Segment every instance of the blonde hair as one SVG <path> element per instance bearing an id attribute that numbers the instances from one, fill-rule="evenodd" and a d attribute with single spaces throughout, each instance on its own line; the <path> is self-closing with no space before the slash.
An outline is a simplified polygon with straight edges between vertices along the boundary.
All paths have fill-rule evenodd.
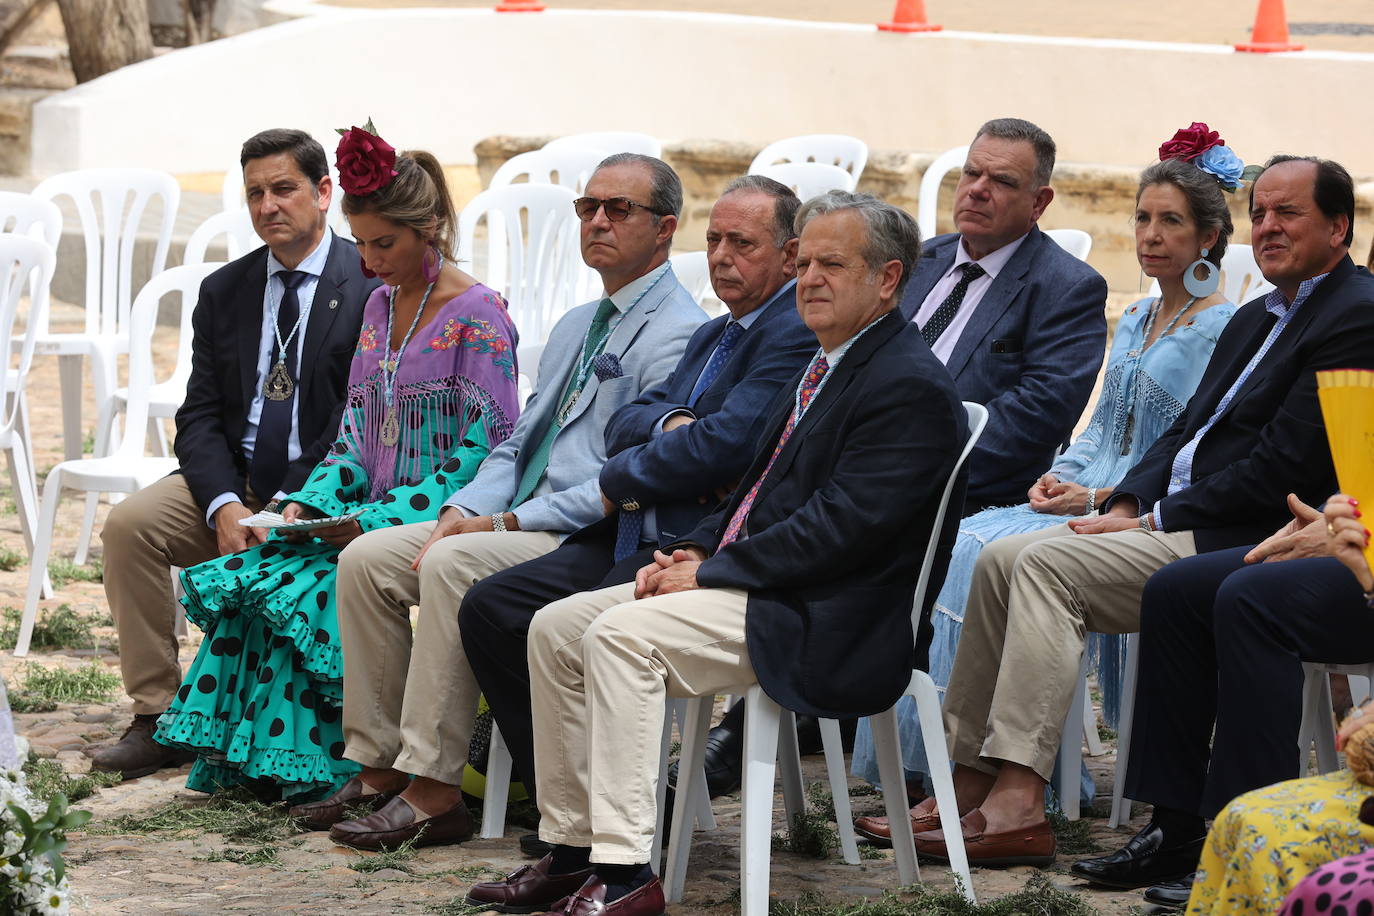
<path id="1" fill-rule="evenodd" d="M 341 208 L 347 217 L 370 212 L 403 226 L 408 226 L 425 238 L 429 238 L 444 257 L 450 260 L 454 258 L 457 239 L 457 218 L 442 167 L 431 153 L 424 151 L 406 151 L 398 154 L 394 169 L 396 174 L 386 186 L 366 195 L 344 194 Z"/>

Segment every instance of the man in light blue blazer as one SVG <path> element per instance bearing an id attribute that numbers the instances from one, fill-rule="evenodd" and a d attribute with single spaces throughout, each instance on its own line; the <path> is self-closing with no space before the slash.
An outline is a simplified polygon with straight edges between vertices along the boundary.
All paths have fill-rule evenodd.
<path id="1" fill-rule="evenodd" d="M 601 162 L 577 202 L 583 259 L 601 275 L 607 296 L 571 310 L 553 328 L 542 354 L 533 393 L 510 438 L 487 455 L 474 478 L 447 499 L 436 521 L 377 530 L 356 539 L 340 556 L 337 601 L 344 656 L 344 756 L 363 765 L 362 773 L 325 801 L 292 809 L 310 827 L 330 830 L 335 841 L 361 848 L 395 847 L 414 838 L 420 845 L 460 842 L 473 832 L 459 790 L 479 694 L 458 633 L 457 614 L 467 589 L 488 575 L 553 551 L 566 535 L 605 515 L 597 476 L 606 457 L 606 425 L 617 409 L 668 378 L 705 314 L 676 279 L 667 260 L 682 203 L 681 182 L 660 159 L 620 153 Z M 412 634 L 411 606 L 419 605 L 418 625 Z M 374 813 L 347 821 L 359 806 Z"/>
<path id="2" fill-rule="evenodd" d="M 1052 138 L 1038 126 L 1020 119 L 1000 118 L 982 125 L 972 144 L 955 193 L 954 222 L 958 232 L 929 240 L 903 296 L 902 312 L 919 326 L 929 346 L 954 378 L 961 398 L 987 406 L 989 423 L 969 459 L 969 480 L 964 507 L 966 515 L 988 507 L 1023 503 L 1030 485 L 1049 467 L 1058 448 L 1069 438 L 1089 399 L 1106 350 L 1105 281 L 1095 270 L 1066 252 L 1035 225 L 1054 197 L 1050 182 L 1056 151 Z"/>

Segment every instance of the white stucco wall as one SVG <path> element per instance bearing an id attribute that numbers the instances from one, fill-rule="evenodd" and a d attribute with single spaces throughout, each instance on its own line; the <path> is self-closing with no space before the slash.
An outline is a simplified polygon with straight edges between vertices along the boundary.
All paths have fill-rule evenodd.
<path id="1" fill-rule="evenodd" d="M 34 110 L 33 163 L 38 175 L 89 166 L 142 165 L 181 173 L 227 169 L 244 137 L 268 126 L 302 126 L 333 148 L 332 128 L 373 119 L 396 146 L 429 148 L 447 163 L 471 163 L 473 143 L 492 134 L 560 134 L 599 129 L 636 129 L 670 140 L 707 137 L 759 143 L 799 133 L 834 132 L 862 136 L 872 147 L 934 151 L 965 143 L 982 120 L 1006 114 L 1031 118 L 1057 137 L 1061 161 L 1139 166 L 1152 159 L 1156 145 L 1191 120 L 1207 120 L 1246 161 L 1258 161 L 1277 151 L 1318 153 L 1342 161 L 1356 174 L 1374 175 L 1374 120 L 1357 115 L 1364 87 L 1374 84 L 1374 55 L 1334 52 L 1271 55 L 1237 54 L 1228 47 L 946 32 L 922 35 L 883 34 L 868 26 L 704 14 L 558 10 L 513 16 L 481 9 L 349 11 L 318 8 L 315 15 L 170 54 L 132 66 L 39 103 Z"/>

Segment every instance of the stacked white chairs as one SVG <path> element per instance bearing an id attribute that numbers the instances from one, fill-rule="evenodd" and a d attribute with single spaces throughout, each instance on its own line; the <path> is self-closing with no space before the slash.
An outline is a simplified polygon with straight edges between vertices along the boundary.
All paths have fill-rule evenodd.
<path id="1" fill-rule="evenodd" d="M 546 143 L 542 149 L 546 151 L 559 151 L 571 147 L 586 147 L 606 151 L 607 155 L 614 153 L 627 152 L 662 158 L 662 142 L 651 135 L 637 132 L 602 131 L 581 133 L 557 138 Z"/>
<path id="2" fill-rule="evenodd" d="M 969 152 L 969 146 L 960 146 L 946 151 L 937 156 L 923 174 L 918 190 L 917 213 L 917 223 L 923 241 L 934 237 L 937 233 L 938 208 L 940 187 L 949 172 L 962 168 Z"/>
<path id="3" fill-rule="evenodd" d="M 784 162 L 758 168 L 754 173 L 770 178 L 792 189 L 803 203 L 830 190 L 855 191 L 856 180 L 851 172 L 839 166 L 816 162 Z"/>
<path id="4" fill-rule="evenodd" d="M 1085 231 L 1076 229 L 1048 229 L 1043 232 L 1068 253 L 1077 259 L 1086 262 L 1092 247 L 1093 241 L 1091 235 Z"/>
<path id="5" fill-rule="evenodd" d="M 1231 243 L 1221 261 L 1221 291 L 1227 300 L 1239 305 L 1273 290 L 1274 286 L 1264 278 L 1257 265 L 1250 245 Z M 1157 296 L 1161 293 L 1157 282 L 1152 282 L 1149 295 Z"/>
<path id="6" fill-rule="evenodd" d="M 161 208 L 150 272 L 154 277 L 164 269 L 181 192 L 173 176 L 154 169 L 84 169 L 44 179 L 33 191 L 35 197 L 53 201 L 64 196 L 74 202 L 83 236 L 86 273 L 84 298 L 85 328 L 79 333 L 50 333 L 46 314 L 39 326 L 35 353 L 58 356 L 63 405 L 65 458 L 79 458 L 83 450 L 81 358 L 90 358 L 97 409 L 113 395 L 117 355 L 128 351 L 128 323 L 133 294 L 134 252 L 147 207 L 156 198 Z M 105 444 L 97 434 L 96 455 L 104 453 Z"/>
<path id="7" fill-rule="evenodd" d="M 142 288 L 128 315 L 129 364 L 129 393 L 126 408 L 127 420 L 119 443 L 106 456 L 62 461 L 50 471 L 44 484 L 41 513 L 36 531 L 28 588 L 15 655 L 26 656 L 37 614 L 39 594 L 51 549 L 58 505 L 64 487 L 93 493 L 108 492 L 133 493 L 174 471 L 178 466 L 175 458 L 145 456 L 148 395 L 154 381 L 152 339 L 161 300 L 169 294 L 180 294 L 183 311 L 194 307 L 201 281 L 211 265 L 176 267 L 158 274 Z"/>
<path id="8" fill-rule="evenodd" d="M 861 140 L 850 136 L 833 134 L 816 134 L 787 138 L 770 143 L 754 158 L 749 169 L 750 173 L 760 173 L 763 168 L 781 162 L 813 162 L 834 165 L 849 171 L 856 186 L 868 161 L 868 146 Z"/>
<path id="9" fill-rule="evenodd" d="M 560 148 L 545 148 L 517 154 L 501 165 L 488 183 L 488 189 L 503 187 L 523 179 L 530 184 L 558 184 L 581 195 L 592 172 L 607 155 L 605 151 L 597 147 L 570 144 Z"/>
<path id="10" fill-rule="evenodd" d="M 745 696 L 746 709 L 743 759 L 741 843 L 741 916 L 767 916 L 770 854 L 775 760 L 784 768 L 784 807 L 790 824 L 803 806 L 794 714 L 779 707 L 755 684 L 737 691 Z M 972 903 L 974 895 L 960 828 L 937 693 L 930 675 L 916 669 L 905 693 L 916 700 L 952 870 L 961 880 L 961 893 Z M 678 787 L 679 808 L 675 808 L 664 880 L 665 894 L 669 902 L 681 900 L 691 839 L 685 815 L 697 795 L 705 792 L 703 762 L 713 697 L 690 700 L 687 727 L 683 730 Z M 896 789 L 884 793 L 900 884 L 908 885 L 920 880 L 904 785 L 895 707 L 870 718 L 882 784 Z M 952 490 L 963 465 L 986 425 L 988 413 L 982 405 L 964 402 L 970 433 L 944 488 L 918 578 L 912 613 L 913 640 L 917 638 L 920 616 Z M 852 864 L 858 863 L 839 727 L 836 720 L 821 719 L 820 723 L 830 783 L 845 859 Z"/>
<path id="11" fill-rule="evenodd" d="M 21 397 L 34 352 L 36 332 L 49 306 L 49 288 L 55 265 L 55 251 L 46 241 L 26 235 L 7 233 L 0 235 L 0 352 L 6 355 L 4 372 L 0 373 L 4 410 L 0 418 L 0 447 L 6 455 L 12 491 L 26 546 L 32 558 L 34 551 L 35 531 L 38 519 L 36 479 L 27 428 L 21 422 Z M 27 291 L 30 297 L 25 331 L 17 334 L 15 327 L 21 301 Z M 50 595 L 45 567 L 39 569 L 38 586 Z"/>

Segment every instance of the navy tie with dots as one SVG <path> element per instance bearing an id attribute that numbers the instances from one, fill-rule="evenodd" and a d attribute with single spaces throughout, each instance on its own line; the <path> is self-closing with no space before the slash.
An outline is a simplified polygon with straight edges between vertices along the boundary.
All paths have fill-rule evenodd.
<path id="1" fill-rule="evenodd" d="M 688 400 L 688 405 L 694 405 L 715 380 L 729 358 L 733 348 L 744 331 L 744 327 L 737 321 L 731 320 L 727 325 L 717 345 L 697 381 Z"/>
<path id="2" fill-rule="evenodd" d="M 962 276 L 945 300 L 940 304 L 922 329 L 922 336 L 928 345 L 932 347 L 954 318 L 966 295 L 969 287 L 973 281 L 984 275 L 985 270 L 975 262 L 967 262 L 961 265 Z"/>
<path id="3" fill-rule="evenodd" d="M 262 503 L 271 500 L 279 490 L 288 466 L 288 446 L 298 385 L 293 385 L 290 396 L 282 400 L 263 398 L 248 481 L 255 495 Z M 276 275 L 283 282 L 283 292 L 277 312 L 277 335 L 284 342 L 295 328 L 300 314 L 297 289 L 310 275 L 302 271 L 280 271 Z M 301 337 L 295 337 L 287 343 L 284 359 L 286 370 L 294 383 L 298 381 L 296 349 Z M 275 337 L 270 344 L 269 374 L 279 355 Z"/>

